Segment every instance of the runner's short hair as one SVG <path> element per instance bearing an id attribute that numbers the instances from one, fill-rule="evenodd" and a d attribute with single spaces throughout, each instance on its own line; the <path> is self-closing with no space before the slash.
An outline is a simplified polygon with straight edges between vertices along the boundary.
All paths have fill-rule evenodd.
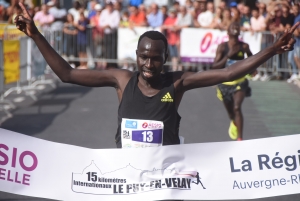
<path id="1" fill-rule="evenodd" d="M 140 36 L 140 37 L 138 41 L 138 45 L 136 46 L 139 46 L 141 40 L 145 37 L 147 37 L 153 40 L 162 40 L 164 44 L 165 48 L 165 53 L 169 52 L 168 51 L 168 43 L 166 37 L 161 33 L 157 31 L 148 31 L 144 33 Z"/>

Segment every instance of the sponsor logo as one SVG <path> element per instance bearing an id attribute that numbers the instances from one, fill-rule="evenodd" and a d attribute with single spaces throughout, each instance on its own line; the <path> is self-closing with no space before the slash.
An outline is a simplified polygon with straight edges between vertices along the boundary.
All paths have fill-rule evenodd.
<path id="1" fill-rule="evenodd" d="M 125 124 L 125 128 L 129 128 L 136 129 L 137 127 L 137 121 L 126 120 Z"/>
<path id="2" fill-rule="evenodd" d="M 148 127 L 148 123 L 146 122 L 145 121 L 142 125 L 143 128 L 147 128 Z"/>
<path id="3" fill-rule="evenodd" d="M 173 98 L 171 96 L 169 92 L 167 94 L 162 97 L 161 102 L 173 102 Z"/>
<path id="4" fill-rule="evenodd" d="M 241 51 L 238 52 L 238 57 L 243 57 L 244 55 L 245 54 Z"/>
<path id="5" fill-rule="evenodd" d="M 162 127 L 162 123 L 152 123 L 152 122 L 148 124 L 148 128 L 153 129 L 162 129 L 163 125 Z"/>

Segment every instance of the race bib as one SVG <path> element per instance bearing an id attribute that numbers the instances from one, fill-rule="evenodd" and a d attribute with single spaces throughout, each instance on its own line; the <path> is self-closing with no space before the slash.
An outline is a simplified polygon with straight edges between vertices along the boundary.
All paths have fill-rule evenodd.
<path id="1" fill-rule="evenodd" d="M 122 148 L 136 148 L 155 147 L 162 146 L 163 138 L 163 130 L 164 126 L 163 122 L 159 121 L 146 120 L 130 119 L 123 118 L 122 120 L 121 127 L 121 136 Z"/>

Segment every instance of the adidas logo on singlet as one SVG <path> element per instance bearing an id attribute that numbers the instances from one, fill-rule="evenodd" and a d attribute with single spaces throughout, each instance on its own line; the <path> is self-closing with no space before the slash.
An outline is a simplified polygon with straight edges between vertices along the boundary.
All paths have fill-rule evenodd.
<path id="1" fill-rule="evenodd" d="M 161 102 L 173 102 L 173 98 L 171 96 L 169 92 L 167 94 L 162 97 Z"/>

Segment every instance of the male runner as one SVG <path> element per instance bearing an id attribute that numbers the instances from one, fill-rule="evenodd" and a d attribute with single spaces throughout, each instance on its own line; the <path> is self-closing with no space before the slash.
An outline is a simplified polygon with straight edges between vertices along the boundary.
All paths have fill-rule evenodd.
<path id="1" fill-rule="evenodd" d="M 248 79 L 244 76 L 229 82 L 224 82 L 218 85 L 217 90 L 217 95 L 220 100 L 223 101 L 225 107 L 229 115 L 230 120 L 231 120 L 228 132 L 231 139 L 240 141 L 242 140 L 243 124 L 243 117 L 241 107 L 243 101 L 245 97 L 250 96 L 251 90 L 248 85 Z M 212 68 L 217 69 L 225 68 L 240 60 L 244 59 L 245 52 L 249 58 L 252 54 L 247 43 L 241 42 L 238 38 L 240 34 L 240 25 L 235 22 L 229 25 L 228 31 L 229 41 L 222 43 L 218 46 L 215 59 Z"/>
<path id="2" fill-rule="evenodd" d="M 119 69 L 103 70 L 102 71 L 85 69 L 84 70 L 74 69 L 52 48 L 43 36 L 37 29 L 31 17 L 28 13 L 23 4 L 20 3 L 23 14 L 16 17 L 15 20 L 17 28 L 33 39 L 49 65 L 52 69 L 63 82 L 71 83 L 91 87 L 99 87 L 110 86 L 115 88 L 120 103 L 118 114 L 118 130 L 116 136 L 117 147 L 122 147 L 123 133 L 125 133 L 124 137 L 127 138 L 128 134 L 125 128 L 134 128 L 142 122 L 142 126 L 148 127 L 144 120 L 151 120 L 158 121 L 151 126 L 163 127 L 163 133 L 148 132 L 143 132 L 143 139 L 150 141 L 155 140 L 162 145 L 166 145 L 179 144 L 179 138 L 178 134 L 180 118 L 177 112 L 179 105 L 184 93 L 189 90 L 196 88 L 210 86 L 229 81 L 235 80 L 244 76 L 255 69 L 274 55 L 292 50 L 295 41 L 292 37 L 294 31 L 300 23 L 295 24 L 292 28 L 284 33 L 273 45 L 246 59 L 233 64 L 226 68 L 195 73 L 193 72 L 174 72 L 162 73 L 162 69 L 167 59 L 167 40 L 161 33 L 153 31 L 146 32 L 140 37 L 136 51 L 138 72 L 134 72 Z M 125 117 L 128 121 L 124 121 Z"/>

